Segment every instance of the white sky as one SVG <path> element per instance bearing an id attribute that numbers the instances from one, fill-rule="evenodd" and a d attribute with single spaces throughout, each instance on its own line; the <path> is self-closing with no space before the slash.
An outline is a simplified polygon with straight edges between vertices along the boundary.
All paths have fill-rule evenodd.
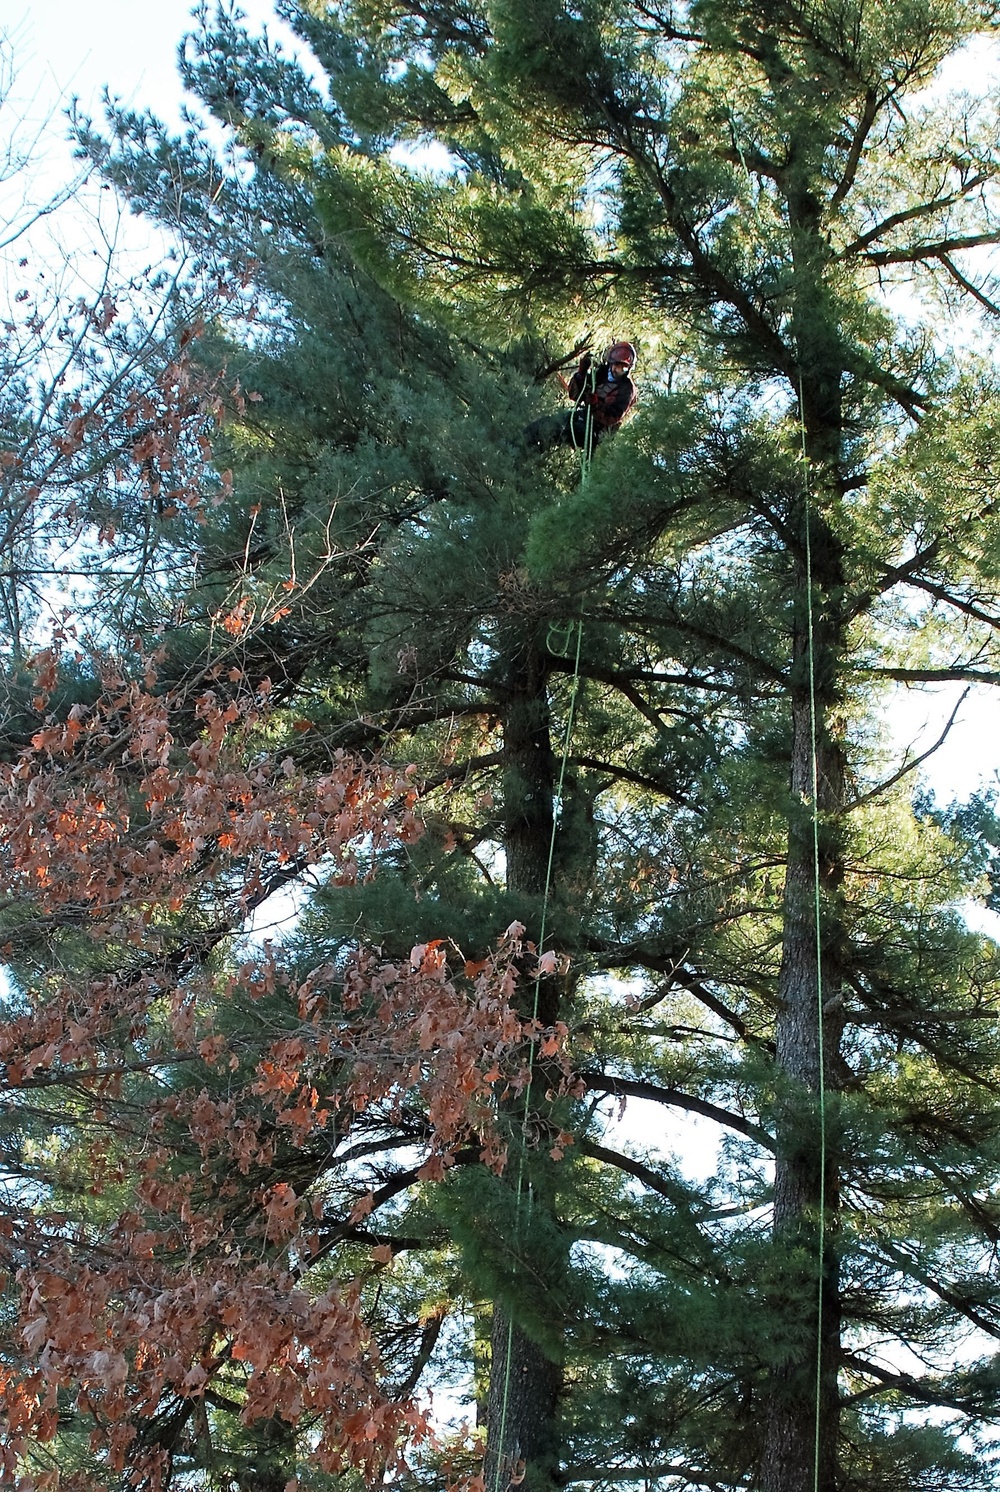
<path id="1" fill-rule="evenodd" d="M 34 99 L 33 112 L 44 114 L 76 94 L 85 108 L 99 113 L 101 91 L 105 85 L 126 104 L 149 107 L 170 124 L 177 124 L 182 93 L 176 71 L 176 48 L 184 32 L 193 29 L 191 0 L 0 0 L 0 30 L 13 44 L 18 73 L 18 95 Z M 283 39 L 291 50 L 296 42 L 286 27 L 275 18 L 269 0 L 241 0 L 252 31 L 266 24 L 271 35 Z"/>

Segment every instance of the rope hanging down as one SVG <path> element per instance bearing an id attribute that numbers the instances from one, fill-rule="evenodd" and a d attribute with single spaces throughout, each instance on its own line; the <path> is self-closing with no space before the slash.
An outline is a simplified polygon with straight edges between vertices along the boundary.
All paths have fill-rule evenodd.
<path id="1" fill-rule="evenodd" d="M 540 959 L 544 949 L 556 835 L 562 806 L 564 782 L 579 685 L 579 670 L 582 640 L 582 622 L 569 622 L 565 635 L 565 647 L 557 646 L 555 641 L 560 629 L 555 622 L 550 626 L 547 641 L 548 650 L 562 657 L 568 657 L 575 628 L 576 644 L 569 708 L 564 736 L 558 784 L 553 804 L 552 823 L 545 878 L 537 955 Z M 593 443 L 593 396 L 596 389 L 596 370 L 592 364 L 589 373 L 589 396 L 586 400 L 583 441 L 578 446 L 575 425 L 576 413 L 588 391 L 587 379 L 570 413 L 569 431 L 572 444 L 581 451 L 581 482 L 586 481 L 589 472 Z M 508 1312 L 503 1391 L 493 1492 L 506 1492 L 502 1477 L 513 1358 L 513 1315 Z M 529 1050 L 528 1081 L 525 1091 L 515 1197 L 515 1254 L 519 1244 L 524 1193 L 524 1164 L 534 1067 L 535 1047 L 533 1042 Z M 535 974 L 532 1019 L 537 1020 L 540 996 L 540 973 Z M 530 1184 L 527 1189 L 527 1216 L 531 1213 L 532 1195 Z"/>
<path id="2" fill-rule="evenodd" d="M 808 675 L 810 728 L 811 788 L 815 953 L 816 963 L 819 1156 L 820 1171 L 817 1238 L 817 1321 L 813 1482 L 814 1492 L 820 1492 L 820 1464 L 822 1413 L 822 1370 L 823 1304 L 825 1265 L 827 1130 L 824 1042 L 818 780 L 818 730 L 816 696 L 814 618 L 811 533 L 812 517 L 812 497 L 806 437 L 801 361 L 799 357 L 798 408 L 804 488 L 805 550 Z M 753 178 L 739 136 L 734 115 L 729 111 L 732 136 L 751 194 L 751 216 L 763 236 L 765 231 L 758 193 L 753 192 Z"/>
<path id="3" fill-rule="evenodd" d="M 822 952 L 819 828 L 818 724 L 817 719 L 811 529 L 812 519 L 812 495 L 807 453 L 801 369 L 799 379 L 799 416 L 804 477 L 805 555 L 811 775 L 811 800 L 817 1012 L 817 1091 L 819 1122 L 819 1186 L 817 1240 L 817 1325 L 815 1387 L 814 1459 L 813 1474 L 814 1492 L 820 1492 L 820 1460 L 822 1419 L 823 1309 L 825 1266 L 827 1127 L 826 1112 L 824 1016 Z"/>
<path id="4" fill-rule="evenodd" d="M 805 563 L 810 741 L 810 773 L 817 1015 L 817 1090 L 819 1129 L 819 1184 L 817 1237 L 817 1325 L 815 1363 L 815 1401 L 813 1479 L 814 1492 L 820 1492 L 823 1351 L 823 1305 L 825 1270 L 827 1125 L 826 1104 L 819 821 L 818 710 L 817 712 L 811 527 L 812 523 L 812 498 L 806 442 L 802 379 L 800 368 L 798 406 L 804 479 Z M 573 678 L 549 845 L 538 947 L 539 958 L 544 948 L 555 842 L 579 684 L 579 669 L 583 623 L 575 622 L 568 627 L 565 650 L 553 646 L 554 625 L 549 631 L 550 650 L 568 657 L 574 626 L 577 632 Z M 493 1492 L 505 1492 L 501 1480 L 512 1367 L 513 1317 L 508 1313 L 503 1395 Z M 515 1203 L 517 1225 L 515 1244 L 519 1241 L 524 1188 L 524 1160 L 534 1062 L 534 1045 L 529 1052 L 529 1075 L 525 1093 Z M 593 410 L 588 400 L 583 441 L 580 445 L 582 481 L 588 476 L 592 452 Z M 538 1018 L 541 974 L 534 981 L 533 1020 Z M 532 1198 L 530 1183 L 527 1189 L 527 1210 L 530 1217 Z M 569 431 L 576 446 L 572 414 Z M 595 382 L 595 372 L 591 369 L 591 393 Z"/>
<path id="5" fill-rule="evenodd" d="M 579 686 L 579 673 L 582 639 L 582 621 L 568 624 L 565 653 L 551 645 L 556 624 L 550 627 L 548 644 L 551 651 L 568 658 L 574 628 L 576 632 L 576 645 L 568 714 L 564 734 L 559 775 L 553 805 L 552 821 L 543 894 L 542 909 L 537 954 L 540 960 L 544 947 L 556 837 L 562 805 L 565 778 Z M 519 1245 L 523 1196 L 527 1192 L 527 1214 L 529 1219 L 532 1205 L 532 1188 L 524 1184 L 524 1161 L 527 1141 L 531 1091 L 534 1073 L 535 1045 L 533 1041 L 529 1048 L 528 1081 L 525 1089 L 515 1197 L 515 1211 L 516 1225 L 514 1247 L 515 1256 Z M 505 1492 L 510 1479 L 502 1482 L 503 1458 L 506 1435 L 512 1368 L 514 1323 L 512 1313 L 508 1311 L 503 1390 L 493 1492 Z M 532 1019 L 537 1020 L 539 1007 L 541 975 L 540 971 L 535 974 Z"/>
<path id="6" fill-rule="evenodd" d="M 570 438 L 573 446 L 581 451 L 581 480 L 585 481 L 589 472 L 593 446 L 594 404 L 594 397 L 596 390 L 596 369 L 592 362 L 589 369 L 589 392 L 586 378 L 570 414 L 569 427 Z M 586 396 L 586 402 L 583 406 L 585 411 L 583 444 L 578 444 L 576 434 L 576 414 Z"/>

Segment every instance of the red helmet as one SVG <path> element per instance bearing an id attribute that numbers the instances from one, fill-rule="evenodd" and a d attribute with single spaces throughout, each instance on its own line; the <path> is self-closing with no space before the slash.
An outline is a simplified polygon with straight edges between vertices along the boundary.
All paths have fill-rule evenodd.
<path id="1" fill-rule="evenodd" d="M 634 368 L 637 356 L 635 347 L 627 341 L 617 341 L 610 346 L 604 355 L 603 361 L 608 364 L 617 363 L 624 363 L 630 371 Z"/>

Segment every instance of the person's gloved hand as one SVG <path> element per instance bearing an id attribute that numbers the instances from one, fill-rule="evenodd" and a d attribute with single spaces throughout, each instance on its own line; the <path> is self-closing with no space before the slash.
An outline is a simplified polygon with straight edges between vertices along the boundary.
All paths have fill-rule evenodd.
<path id="1" fill-rule="evenodd" d="M 586 373 L 590 368 L 592 360 L 591 352 L 585 351 L 581 358 L 578 366 L 581 373 Z"/>

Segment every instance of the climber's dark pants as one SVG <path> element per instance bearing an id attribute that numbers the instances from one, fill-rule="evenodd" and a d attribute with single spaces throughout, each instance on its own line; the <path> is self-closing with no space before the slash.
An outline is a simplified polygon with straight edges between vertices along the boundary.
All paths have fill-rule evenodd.
<path id="1" fill-rule="evenodd" d="M 584 447 L 587 437 L 587 408 L 579 407 L 567 412 L 543 417 L 533 422 L 523 431 L 526 444 L 536 449 L 544 451 L 566 444 L 580 450 Z M 590 454 L 597 443 L 598 432 L 591 422 L 590 441 Z"/>

